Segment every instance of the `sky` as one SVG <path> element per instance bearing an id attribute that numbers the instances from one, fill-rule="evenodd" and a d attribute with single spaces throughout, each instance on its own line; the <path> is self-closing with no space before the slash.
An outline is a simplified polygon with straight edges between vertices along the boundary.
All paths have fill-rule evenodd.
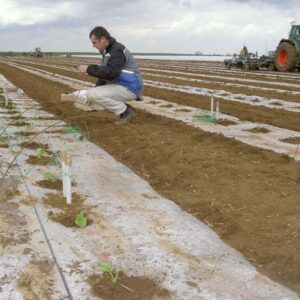
<path id="1" fill-rule="evenodd" d="M 89 33 L 96 26 L 103 26 L 120 42 L 126 46 L 131 52 L 156 53 L 192 53 L 199 52 L 207 54 L 233 54 L 246 45 L 249 51 L 264 54 L 268 51 L 275 50 L 280 39 L 288 36 L 291 21 L 299 19 L 299 0 L 206 0 L 66 0 L 19 0 L 0 0 L 0 51 L 32 51 L 37 47 L 41 47 L 42 51 L 81 51 L 98 52 L 92 46 L 89 39 Z"/>

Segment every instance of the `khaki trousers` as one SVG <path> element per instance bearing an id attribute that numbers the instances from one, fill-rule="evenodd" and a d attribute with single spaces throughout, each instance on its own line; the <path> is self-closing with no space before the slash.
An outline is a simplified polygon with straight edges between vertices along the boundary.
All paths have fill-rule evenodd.
<path id="1" fill-rule="evenodd" d="M 105 85 L 96 87 L 88 90 L 86 95 L 88 100 L 97 104 L 103 107 L 109 111 L 117 115 L 121 114 L 125 111 L 127 107 L 125 102 L 136 100 L 136 95 L 123 86 L 116 84 L 107 84 Z"/>

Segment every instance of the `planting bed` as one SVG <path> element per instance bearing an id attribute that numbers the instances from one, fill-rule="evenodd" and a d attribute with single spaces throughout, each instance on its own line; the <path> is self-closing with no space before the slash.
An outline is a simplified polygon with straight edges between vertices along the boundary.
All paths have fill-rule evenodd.
<path id="1" fill-rule="evenodd" d="M 300 172 L 298 143 L 300 135 L 299 112 L 247 103 L 242 96 L 238 101 L 229 101 L 220 94 L 215 100 L 219 100 L 222 114 L 216 124 L 199 120 L 195 116 L 209 114 L 210 96 L 191 95 L 187 87 L 182 91 L 162 89 L 159 85 L 170 83 L 168 78 L 157 75 L 157 83 L 149 87 L 147 76 L 144 101 L 133 103 L 139 113 L 133 123 L 123 127 L 115 127 L 113 115 L 103 111 L 86 113 L 78 110 L 70 103 L 59 103 L 60 94 L 91 85 L 93 80 L 66 69 L 76 62 L 62 59 L 27 61 L 23 60 L 0 62 L 0 73 L 41 105 L 39 106 L 20 92 L 6 92 L 15 105 L 14 109 L 1 108 L 1 129 L 8 125 L 6 132 L 10 138 L 1 142 L 1 169 L 2 175 L 20 144 L 29 141 L 15 164 L 10 169 L 1 187 L 12 186 L 1 200 L 1 221 L 8 225 L 9 233 L 1 233 L 3 260 L 8 269 L 0 275 L 1 285 L 0 294 L 15 297 L 60 297 L 88 298 L 96 297 L 123 299 L 162 299 L 276 299 L 297 299 L 300 292 L 300 223 Z M 57 159 L 61 150 L 72 152 L 74 162 L 74 203 L 70 207 L 64 203 L 60 188 L 53 179 L 42 177 L 46 172 L 60 176 Z M 99 270 L 100 261 L 111 261 L 115 271 L 121 270 L 120 281 L 126 287 L 109 285 L 110 281 Z M 249 72 L 249 79 L 287 83 L 292 74 L 277 78 L 266 79 L 274 74 L 266 71 L 256 75 Z M 80 126 L 86 139 L 80 140 L 62 131 L 66 125 Z M 88 216 L 88 226 L 81 230 L 71 222 L 80 210 Z M 274 99 L 264 100 L 271 102 L 278 98 L 285 103 L 298 103 L 294 97 L 283 99 L 282 92 L 274 90 Z M 212 63 L 207 72 L 227 76 L 220 65 Z M 37 132 L 60 119 L 65 120 L 34 138 Z M 38 215 L 52 246 L 52 255 L 41 230 Z M 192 77 L 194 73 L 180 61 L 176 63 Z M 8 178 L 25 178 L 25 183 L 10 183 Z M 178 79 L 172 85 L 187 86 L 189 81 Z M 164 62 L 164 69 L 174 70 L 174 62 Z M 2 96 L 10 85 L 2 78 Z M 212 230 L 224 241 L 242 254 L 244 258 L 221 241 Z M 248 96 L 269 98 L 260 88 L 260 95 L 253 94 Z M 192 68 L 198 68 L 205 72 L 204 65 L 198 62 Z M 13 224 L 16 214 L 22 217 L 21 223 Z M 46 149 L 40 159 L 36 151 Z M 48 270 L 43 281 L 37 280 Z M 115 160 L 128 166 L 134 173 Z M 227 86 L 227 92 L 236 93 Z M 53 257 L 53 252 L 57 257 L 57 265 Z M 211 78 L 210 90 L 215 79 Z M 231 81 L 235 72 L 230 72 Z M 284 95 L 288 97 L 288 86 Z M 5 211 L 12 211 L 8 217 Z"/>

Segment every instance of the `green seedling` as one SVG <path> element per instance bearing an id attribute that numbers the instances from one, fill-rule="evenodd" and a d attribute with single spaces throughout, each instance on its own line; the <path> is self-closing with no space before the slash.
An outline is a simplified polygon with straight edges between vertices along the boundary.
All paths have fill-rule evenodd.
<path id="1" fill-rule="evenodd" d="M 112 268 L 112 264 L 109 262 L 105 261 L 100 263 L 100 270 L 104 273 L 108 273 L 110 275 L 111 281 L 114 285 L 115 284 L 118 282 L 119 278 L 119 274 L 118 272 L 114 274 Z"/>
<path id="2" fill-rule="evenodd" d="M 74 126 L 72 127 L 66 127 L 62 130 L 66 133 L 72 133 L 70 134 L 77 133 L 82 133 L 83 131 L 83 129 L 79 126 Z"/>
<path id="3" fill-rule="evenodd" d="M 214 115 L 198 115 L 194 116 L 192 121 L 194 122 L 201 121 L 213 123 L 216 123 L 217 121 L 216 116 Z"/>
<path id="4" fill-rule="evenodd" d="M 77 214 L 76 215 L 75 224 L 79 226 L 82 229 L 86 227 L 87 223 L 87 216 L 86 218 L 82 212 L 81 212 Z"/>
<path id="5" fill-rule="evenodd" d="M 43 150 L 45 149 L 39 148 L 38 147 L 37 152 L 36 154 L 39 159 L 43 158 L 46 154 L 47 153 Z"/>
<path id="6" fill-rule="evenodd" d="M 50 180 L 51 182 L 55 182 L 58 178 L 52 173 L 51 172 L 47 172 L 43 174 L 43 178 L 46 180 Z"/>
<path id="7" fill-rule="evenodd" d="M 74 127 L 67 127 L 63 129 L 64 133 L 72 134 L 77 140 L 82 140 L 83 138 L 83 129 L 81 127 L 77 126 L 72 126 Z"/>

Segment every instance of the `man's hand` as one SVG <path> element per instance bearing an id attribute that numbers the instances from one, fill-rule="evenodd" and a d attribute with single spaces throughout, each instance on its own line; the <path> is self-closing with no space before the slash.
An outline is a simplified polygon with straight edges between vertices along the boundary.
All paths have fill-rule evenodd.
<path id="1" fill-rule="evenodd" d="M 77 70 L 81 73 L 87 74 L 87 71 L 88 65 L 79 65 L 77 68 Z"/>

